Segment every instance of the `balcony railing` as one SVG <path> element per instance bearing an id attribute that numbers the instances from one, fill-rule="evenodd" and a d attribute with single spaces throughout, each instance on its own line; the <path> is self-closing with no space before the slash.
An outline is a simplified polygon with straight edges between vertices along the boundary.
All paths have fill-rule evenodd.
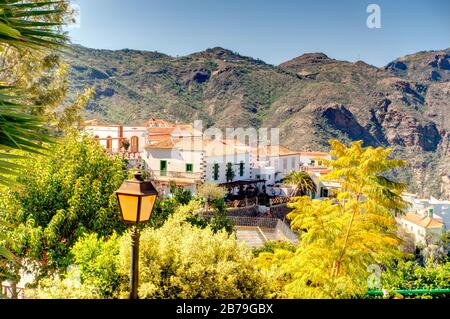
<path id="1" fill-rule="evenodd" d="M 202 173 L 186 172 L 169 171 L 153 170 L 154 174 L 155 174 L 156 178 L 159 177 L 179 178 L 193 179 L 200 180 L 202 177 Z"/>

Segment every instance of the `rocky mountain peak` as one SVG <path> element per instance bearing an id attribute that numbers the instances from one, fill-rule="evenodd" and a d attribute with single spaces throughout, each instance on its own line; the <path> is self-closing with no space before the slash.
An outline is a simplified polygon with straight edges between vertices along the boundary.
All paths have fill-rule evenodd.
<path id="1" fill-rule="evenodd" d="M 280 63 L 280 67 L 288 69 L 294 69 L 305 66 L 310 65 L 322 64 L 331 62 L 334 60 L 329 58 L 326 54 L 322 53 L 307 53 L 302 55 L 281 64 Z"/>

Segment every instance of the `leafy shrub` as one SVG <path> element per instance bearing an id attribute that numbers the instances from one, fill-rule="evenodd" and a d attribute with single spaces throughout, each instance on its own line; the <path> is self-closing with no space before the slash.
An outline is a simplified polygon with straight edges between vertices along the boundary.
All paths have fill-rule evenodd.
<path id="1" fill-rule="evenodd" d="M 250 252 L 238 244 L 235 238 L 231 237 L 224 231 L 214 233 L 210 227 L 202 229 L 191 225 L 185 221 L 185 215 L 180 212 L 170 217 L 166 223 L 159 229 L 146 229 L 141 233 L 140 248 L 140 284 L 139 293 L 141 298 L 261 298 L 267 295 L 267 286 L 261 274 L 253 267 Z M 125 277 L 129 276 L 130 254 L 130 236 L 123 236 L 120 246 L 120 255 L 118 268 L 121 275 Z"/>
<path id="2" fill-rule="evenodd" d="M 88 286 L 95 287 L 96 293 L 103 298 L 107 298 L 114 297 L 121 283 L 121 279 L 116 268 L 116 262 L 119 252 L 119 247 L 118 245 L 119 239 L 115 233 L 107 240 L 100 238 L 95 234 L 91 234 L 83 237 L 73 247 L 72 252 L 76 264 L 80 270 L 80 279 L 82 284 Z"/>

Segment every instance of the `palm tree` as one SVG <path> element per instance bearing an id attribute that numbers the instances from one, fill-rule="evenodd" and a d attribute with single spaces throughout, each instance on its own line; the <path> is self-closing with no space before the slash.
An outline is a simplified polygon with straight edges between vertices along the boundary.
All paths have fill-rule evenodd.
<path id="1" fill-rule="evenodd" d="M 287 176 L 283 181 L 284 184 L 290 185 L 294 187 L 293 196 L 304 196 L 310 193 L 315 193 L 317 188 L 315 183 L 312 178 L 307 172 L 299 171 L 294 171 Z"/>
<path id="2" fill-rule="evenodd" d="M 68 1 L 44 1 L 38 2 L 34 0 L 23 1 L 7 0 L 0 0 L 0 56 L 5 54 L 9 49 L 14 50 L 32 52 L 36 50 L 59 49 L 63 48 L 68 39 L 60 28 L 64 23 L 63 18 L 68 9 Z M 25 94 L 16 90 L 14 97 L 10 95 L 16 89 L 8 85 L 2 85 L 4 79 L 0 79 L 0 184 L 10 184 L 11 180 L 4 176 L 15 174 L 18 166 L 8 161 L 21 156 L 10 154 L 11 150 L 17 149 L 33 153 L 39 153 L 43 148 L 41 143 L 51 141 L 43 129 L 46 121 L 30 113 L 31 106 L 18 102 Z M 0 258 L 4 258 L 14 262 L 14 255 L 5 247 L 0 244 Z"/>
<path id="3" fill-rule="evenodd" d="M 58 49 L 62 48 L 67 39 L 60 28 L 63 24 L 62 17 L 64 12 L 67 8 L 67 1 L 61 1 L 45 2 L 0 0 L 0 56 L 8 49 L 31 52 L 35 50 Z M 2 85 L 0 80 L 0 185 L 12 182 L 4 175 L 13 175 L 18 166 L 11 164 L 8 160 L 19 156 L 10 154 L 10 150 L 19 149 L 27 152 L 38 153 L 43 149 L 42 142 L 49 142 L 50 140 L 43 129 L 44 120 L 30 113 L 31 106 L 18 103 L 25 94 L 10 86 Z M 10 93 L 15 93 L 13 98 Z"/>

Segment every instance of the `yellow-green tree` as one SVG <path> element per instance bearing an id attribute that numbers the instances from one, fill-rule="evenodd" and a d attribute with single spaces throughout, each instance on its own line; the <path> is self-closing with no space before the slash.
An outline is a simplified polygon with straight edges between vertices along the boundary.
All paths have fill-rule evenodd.
<path id="1" fill-rule="evenodd" d="M 387 171 L 406 165 L 402 160 L 389 159 L 392 149 L 366 147 L 362 147 L 362 141 L 354 142 L 348 147 L 336 140 L 332 140 L 330 154 L 333 159 L 324 162 L 332 171 L 322 179 L 340 182 L 341 187 L 335 199 L 313 200 L 306 196 L 294 198 L 288 206 L 294 210 L 287 217 L 292 220 L 292 228 L 302 232 L 301 239 L 298 249 L 295 253 L 288 253 L 277 249 L 274 254 L 264 253 L 257 258 L 258 264 L 267 271 L 272 271 L 279 281 L 283 279 L 281 295 L 294 298 L 348 298 L 364 294 L 367 289 L 367 279 L 371 273 L 366 268 L 373 264 L 380 265 L 389 268 L 401 254 L 398 247 L 400 242 L 396 234 L 395 214 L 401 212 L 406 206 L 400 195 L 405 188 L 404 184 L 390 180 L 384 175 Z"/>

